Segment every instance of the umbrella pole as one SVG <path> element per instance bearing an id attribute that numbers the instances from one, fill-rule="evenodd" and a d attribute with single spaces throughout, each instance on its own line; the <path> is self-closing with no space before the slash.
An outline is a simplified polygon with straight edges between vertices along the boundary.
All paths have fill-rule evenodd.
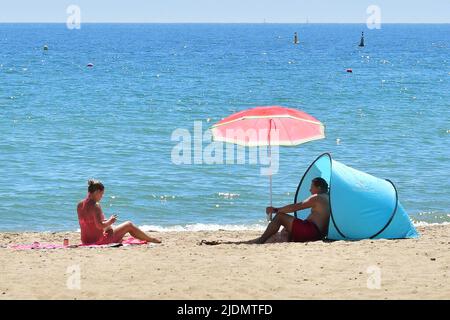
<path id="1" fill-rule="evenodd" d="M 270 192 L 270 205 L 272 208 L 272 174 L 269 175 Z"/>
<path id="2" fill-rule="evenodd" d="M 272 207 L 272 178 L 271 163 L 272 159 L 271 154 L 271 150 L 270 139 L 269 142 L 269 178 L 270 196 L 270 207 Z M 268 217 L 268 221 L 272 221 L 272 215 L 271 213 Z"/>

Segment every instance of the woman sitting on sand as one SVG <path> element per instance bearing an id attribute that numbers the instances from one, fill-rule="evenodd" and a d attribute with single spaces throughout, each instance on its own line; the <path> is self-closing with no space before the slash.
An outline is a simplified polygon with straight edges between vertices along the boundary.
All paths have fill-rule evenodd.
<path id="1" fill-rule="evenodd" d="M 132 222 L 128 221 L 121 224 L 116 227 L 112 227 L 117 219 L 116 215 L 111 216 L 107 221 L 99 203 L 103 196 L 105 187 L 100 181 L 94 180 L 88 180 L 88 194 L 85 200 L 78 203 L 77 209 L 79 222 L 81 230 L 81 240 L 83 244 L 94 244 L 98 245 L 114 243 L 120 243 L 125 235 L 128 233 L 136 239 L 143 240 L 148 242 L 161 243 L 160 240 L 150 237 L 144 232 L 134 225 Z"/>

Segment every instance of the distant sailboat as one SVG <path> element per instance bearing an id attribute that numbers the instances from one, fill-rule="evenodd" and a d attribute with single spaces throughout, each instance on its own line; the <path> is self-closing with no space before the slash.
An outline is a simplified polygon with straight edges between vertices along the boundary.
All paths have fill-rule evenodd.
<path id="1" fill-rule="evenodd" d="M 364 37 L 364 32 L 362 32 L 362 34 L 360 42 L 359 47 L 364 47 L 365 46 Z"/>
<path id="2" fill-rule="evenodd" d="M 298 35 L 296 31 L 294 34 L 294 44 L 299 44 Z"/>

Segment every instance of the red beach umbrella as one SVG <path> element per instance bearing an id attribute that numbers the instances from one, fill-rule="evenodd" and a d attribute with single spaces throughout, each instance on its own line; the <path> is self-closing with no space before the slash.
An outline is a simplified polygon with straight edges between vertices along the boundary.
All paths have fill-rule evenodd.
<path id="1" fill-rule="evenodd" d="M 324 125 L 318 120 L 312 116 L 300 110 L 278 106 L 260 106 L 233 114 L 213 125 L 211 128 L 214 141 L 221 141 L 250 147 L 269 146 L 269 156 L 271 156 L 271 146 L 294 146 L 311 141 L 321 139 L 325 137 L 324 130 Z M 272 175 L 269 173 L 270 185 L 270 204 L 272 207 Z"/>

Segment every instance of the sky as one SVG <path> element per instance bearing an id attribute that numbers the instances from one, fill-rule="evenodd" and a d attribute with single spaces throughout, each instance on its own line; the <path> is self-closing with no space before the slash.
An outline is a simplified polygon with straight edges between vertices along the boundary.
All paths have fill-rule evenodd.
<path id="1" fill-rule="evenodd" d="M 365 23 L 370 15 L 366 11 L 369 6 L 374 5 L 379 6 L 381 23 L 450 23 L 450 0 L 313 0 L 139 0 L 0 0 L 0 22 L 60 22 L 65 23 L 70 15 L 66 9 L 71 5 L 77 5 L 80 9 L 81 22 L 107 22 L 126 23 L 141 22 L 172 23 L 183 22 L 206 23 L 210 22 L 231 23 L 259 23 L 263 22 L 272 23 L 303 23 L 307 21 L 311 23 Z"/>

